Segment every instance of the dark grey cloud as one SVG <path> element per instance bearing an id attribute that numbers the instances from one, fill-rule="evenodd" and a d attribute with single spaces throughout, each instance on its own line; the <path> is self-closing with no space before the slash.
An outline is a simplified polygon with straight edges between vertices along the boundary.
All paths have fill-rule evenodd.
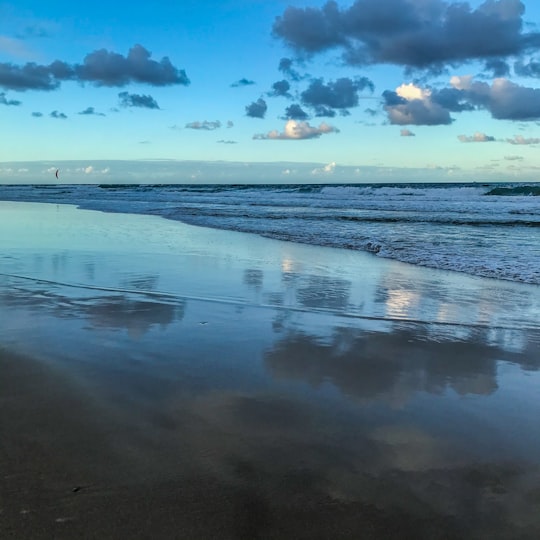
<path id="1" fill-rule="evenodd" d="M 241 87 L 253 85 L 257 84 L 253 81 L 245 78 L 241 78 L 241 79 L 231 84 L 230 86 L 235 88 L 237 87 Z"/>
<path id="2" fill-rule="evenodd" d="M 488 110 L 494 118 L 498 119 L 527 121 L 540 119 L 540 89 L 522 86 L 503 78 L 495 79 L 491 85 L 485 82 L 475 81 L 469 76 L 463 77 L 452 77 L 451 84 L 462 92 L 465 99 L 474 106 Z"/>
<path id="3" fill-rule="evenodd" d="M 301 93 L 302 103 L 307 106 L 312 107 L 315 111 L 316 116 L 335 116 L 335 109 L 342 111 L 358 105 L 359 99 L 359 92 L 367 88 L 372 92 L 374 88 L 372 81 L 365 77 L 353 79 L 345 77 L 325 84 L 322 78 L 312 80 L 307 89 Z"/>
<path id="4" fill-rule="evenodd" d="M 66 115 L 63 113 L 56 110 L 54 110 L 48 115 L 51 117 L 57 119 L 67 119 L 67 115 Z"/>
<path id="5" fill-rule="evenodd" d="M 265 101 L 260 97 L 257 101 L 253 102 L 245 107 L 246 115 L 253 118 L 264 118 L 267 110 L 267 105 Z"/>
<path id="6" fill-rule="evenodd" d="M 467 96 L 463 91 L 456 88 L 442 88 L 444 89 L 431 91 L 431 100 L 451 112 L 457 112 L 470 111 L 475 109 L 474 105 L 467 101 Z"/>
<path id="7" fill-rule="evenodd" d="M 540 77 L 540 62 L 536 60 L 532 59 L 525 63 L 523 61 L 519 61 L 515 62 L 514 66 L 514 70 L 517 75 L 524 77 Z"/>
<path id="8" fill-rule="evenodd" d="M 43 115 L 43 113 L 39 112 L 33 112 L 32 111 L 31 116 L 38 118 L 42 117 Z"/>
<path id="9" fill-rule="evenodd" d="M 526 33 L 523 22 L 524 6 L 519 0 L 487 0 L 474 9 L 468 2 L 448 2 L 444 0 L 384 0 L 357 0 L 346 8 L 340 8 L 335 1 L 329 1 L 320 8 L 314 7 L 299 8 L 289 7 L 274 22 L 273 33 L 298 52 L 312 54 L 335 48 L 341 49 L 345 62 L 354 65 L 385 63 L 410 67 L 440 70 L 443 64 L 459 64 L 475 59 L 491 59 L 519 55 L 540 45 L 540 33 L 534 30 Z"/>
<path id="10" fill-rule="evenodd" d="M 22 66 L 15 65 L 11 63 L 0 63 L 0 86 L 7 89 L 19 91 L 32 90 L 40 90 L 49 91 L 57 89 L 60 85 L 61 79 L 55 76 L 56 73 L 61 73 L 60 66 L 61 62 L 56 62 L 49 65 L 40 65 L 33 63 L 27 63 Z M 67 64 L 63 65 L 69 70 Z"/>
<path id="11" fill-rule="evenodd" d="M 81 65 L 76 66 L 75 70 L 78 80 L 91 82 L 99 86 L 123 86 L 132 82 L 146 83 L 154 86 L 183 85 L 188 85 L 190 82 L 184 70 L 180 70 L 173 66 L 168 57 L 163 57 L 159 62 L 151 59 L 151 53 L 141 45 L 137 44 L 131 48 L 126 56 L 103 49 L 92 52 L 85 57 Z"/>
<path id="12" fill-rule="evenodd" d="M 90 106 L 83 110 L 78 113 L 80 115 L 90 115 L 101 116 L 105 116 L 105 114 L 100 112 L 97 112 L 94 107 L 92 107 Z"/>
<path id="13" fill-rule="evenodd" d="M 301 107 L 299 104 L 292 104 L 286 108 L 284 117 L 285 119 L 302 120 L 308 120 L 309 116 Z"/>
<path id="14" fill-rule="evenodd" d="M 290 88 L 290 83 L 286 80 L 276 81 L 272 86 L 272 90 L 267 94 L 271 97 L 291 97 L 289 92 Z"/>
<path id="15" fill-rule="evenodd" d="M 293 81 L 299 81 L 304 78 L 297 70 L 293 68 L 293 60 L 289 58 L 281 58 L 278 69 L 286 76 Z"/>
<path id="16" fill-rule="evenodd" d="M 57 89 L 62 81 L 73 80 L 92 83 L 98 86 L 124 86 L 130 83 L 136 82 L 149 84 L 155 86 L 178 85 L 188 85 L 190 82 L 184 70 L 180 70 L 173 66 L 167 57 L 162 58 L 159 62 L 151 59 L 151 53 L 140 45 L 136 45 L 129 50 L 127 56 L 101 49 L 88 54 L 84 59 L 82 64 L 71 64 L 58 60 L 48 65 L 41 65 L 34 63 L 27 63 L 21 66 L 10 63 L 0 63 L 0 87 L 19 91 L 32 90 L 42 90 L 49 91 Z"/>
<path id="17" fill-rule="evenodd" d="M 510 67 L 508 63 L 504 60 L 495 58 L 496 59 L 490 59 L 485 62 L 484 70 L 490 72 L 492 77 L 507 77 L 510 73 Z"/>
<path id="18" fill-rule="evenodd" d="M 208 130 L 208 131 L 217 129 L 221 127 L 221 121 L 208 121 L 197 121 L 191 122 L 186 124 L 185 127 L 189 129 L 202 130 Z"/>
<path id="19" fill-rule="evenodd" d="M 17 106 L 21 105 L 22 102 L 18 100 L 9 99 L 7 98 L 5 93 L 4 92 L 0 92 L 0 104 L 1 104 L 9 106 Z"/>
<path id="20" fill-rule="evenodd" d="M 154 109 L 158 109 L 160 108 L 158 104 L 153 97 L 149 95 L 131 94 L 127 92 L 122 92 L 118 94 L 120 102 L 121 107 L 134 107 Z"/>

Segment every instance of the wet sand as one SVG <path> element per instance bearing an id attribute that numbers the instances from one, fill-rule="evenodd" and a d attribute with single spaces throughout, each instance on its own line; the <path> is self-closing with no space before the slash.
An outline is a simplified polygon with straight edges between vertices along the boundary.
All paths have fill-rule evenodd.
<path id="1" fill-rule="evenodd" d="M 413 267 L 360 253 L 283 243 L 254 236 L 192 227 L 152 217 L 82 211 L 68 206 L 0 202 L 0 538 L 327 538 L 540 538 L 540 289 L 535 287 Z"/>

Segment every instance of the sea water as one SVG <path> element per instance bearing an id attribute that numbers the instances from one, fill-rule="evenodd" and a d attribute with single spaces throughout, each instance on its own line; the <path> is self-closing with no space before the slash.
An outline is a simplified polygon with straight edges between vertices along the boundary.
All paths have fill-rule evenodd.
<path id="1" fill-rule="evenodd" d="M 280 240 L 370 252 L 375 256 L 388 258 L 426 267 L 463 272 L 473 275 L 540 285 L 540 183 L 517 184 L 499 183 L 495 184 L 456 183 L 452 184 L 233 185 L 119 184 L 85 185 L 0 185 L 0 200 L 52 202 L 76 204 L 84 208 L 113 212 L 153 214 L 195 225 L 253 233 Z"/>

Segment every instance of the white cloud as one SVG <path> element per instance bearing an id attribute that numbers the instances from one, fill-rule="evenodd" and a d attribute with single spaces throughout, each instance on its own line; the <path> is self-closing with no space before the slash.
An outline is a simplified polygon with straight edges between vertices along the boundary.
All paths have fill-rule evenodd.
<path id="1" fill-rule="evenodd" d="M 254 139 L 263 140 L 271 139 L 278 140 L 296 140 L 316 138 L 320 137 L 322 134 L 335 133 L 340 131 L 336 128 L 323 122 L 318 127 L 312 126 L 307 122 L 304 121 L 288 120 L 285 125 L 283 133 L 276 130 L 271 131 L 266 134 L 257 134 L 253 136 Z"/>
<path id="2" fill-rule="evenodd" d="M 336 162 L 332 162 L 320 168 L 316 168 L 311 171 L 311 174 L 316 175 L 324 174 L 325 175 L 330 175 L 334 173 L 336 166 Z"/>
<path id="3" fill-rule="evenodd" d="M 384 108 L 387 113 L 390 123 L 397 125 L 446 125 L 452 122 L 449 111 L 436 102 L 432 98 L 432 92 L 428 89 L 423 89 L 411 83 L 401 85 L 393 92 L 385 92 L 384 96 L 386 101 Z"/>

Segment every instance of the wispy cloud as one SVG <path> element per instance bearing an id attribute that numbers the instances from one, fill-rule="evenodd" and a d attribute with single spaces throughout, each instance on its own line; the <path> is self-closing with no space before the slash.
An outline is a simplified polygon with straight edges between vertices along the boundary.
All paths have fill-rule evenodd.
<path id="1" fill-rule="evenodd" d="M 400 130 L 400 135 L 403 137 L 414 137 L 415 135 L 415 133 L 414 133 L 408 129 L 405 128 Z"/>
<path id="2" fill-rule="evenodd" d="M 457 137 L 459 141 L 464 143 L 479 142 L 491 142 L 495 141 L 495 137 L 486 135 L 486 134 L 480 132 L 476 132 L 471 136 L 467 136 L 462 134 Z"/>
<path id="3" fill-rule="evenodd" d="M 237 81 L 233 82 L 230 86 L 234 88 L 254 85 L 256 84 L 253 80 L 245 79 L 247 78 L 242 78 Z"/>
<path id="4" fill-rule="evenodd" d="M 18 106 L 22 104 L 22 102 L 18 100 L 9 99 L 7 98 L 5 93 L 4 92 L 0 92 L 0 104 L 8 106 Z"/>
<path id="5" fill-rule="evenodd" d="M 105 116 L 105 114 L 100 112 L 97 112 L 94 107 L 93 107 L 90 106 L 85 109 L 79 112 L 78 114 L 81 115 L 90 115 L 101 116 Z"/>
<path id="6" fill-rule="evenodd" d="M 506 141 L 511 144 L 516 145 L 530 145 L 539 144 L 540 142 L 540 138 L 526 138 L 521 135 L 515 135 L 513 139 L 507 138 Z"/>
<path id="7" fill-rule="evenodd" d="M 186 124 L 185 127 L 189 129 L 202 130 L 215 130 L 221 127 L 221 121 L 204 121 L 194 121 Z"/>

